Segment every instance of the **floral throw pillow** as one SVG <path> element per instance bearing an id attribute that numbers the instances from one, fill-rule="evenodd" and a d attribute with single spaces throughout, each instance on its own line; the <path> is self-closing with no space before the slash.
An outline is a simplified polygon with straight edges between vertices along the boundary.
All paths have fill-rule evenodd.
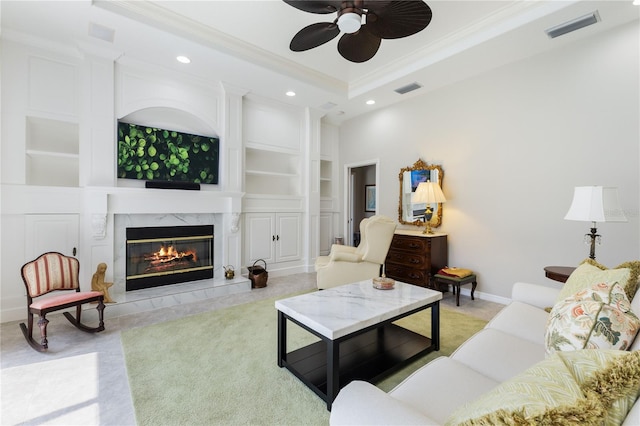
<path id="1" fill-rule="evenodd" d="M 580 349 L 611 349 L 628 350 L 640 328 L 640 320 L 631 310 L 629 301 L 622 287 L 617 283 L 600 283 L 579 292 L 557 303 L 551 310 L 547 324 L 545 336 L 546 352 L 548 356 L 556 351 L 568 351 Z"/>
<path id="2" fill-rule="evenodd" d="M 623 287 L 630 277 L 630 270 L 627 268 L 603 270 L 597 266 L 587 262 L 584 262 L 572 272 L 564 286 L 560 290 L 556 303 L 560 302 L 582 290 L 591 289 L 593 285 L 605 283 L 609 284 L 618 283 Z"/>

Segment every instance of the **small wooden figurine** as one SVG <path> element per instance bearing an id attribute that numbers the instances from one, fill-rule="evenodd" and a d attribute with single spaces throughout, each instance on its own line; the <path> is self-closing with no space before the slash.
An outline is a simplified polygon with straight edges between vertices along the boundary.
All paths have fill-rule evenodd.
<path id="1" fill-rule="evenodd" d="M 99 263 L 97 267 L 96 272 L 93 274 L 91 287 L 93 291 L 98 291 L 104 294 L 104 303 L 116 303 L 110 296 L 108 290 L 114 284 L 111 282 L 105 282 L 105 273 L 108 266 L 104 263 Z"/>

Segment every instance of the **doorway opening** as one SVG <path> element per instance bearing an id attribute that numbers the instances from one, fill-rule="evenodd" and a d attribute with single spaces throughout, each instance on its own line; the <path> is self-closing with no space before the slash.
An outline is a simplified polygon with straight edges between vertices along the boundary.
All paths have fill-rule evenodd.
<path id="1" fill-rule="evenodd" d="M 377 201 L 379 197 L 378 191 L 379 185 L 378 170 L 379 160 L 372 160 L 359 163 L 346 164 L 345 167 L 345 214 L 346 218 L 345 223 L 345 243 L 356 247 L 359 243 L 360 235 L 359 225 L 362 219 L 377 214 L 378 209 L 378 205 Z"/>

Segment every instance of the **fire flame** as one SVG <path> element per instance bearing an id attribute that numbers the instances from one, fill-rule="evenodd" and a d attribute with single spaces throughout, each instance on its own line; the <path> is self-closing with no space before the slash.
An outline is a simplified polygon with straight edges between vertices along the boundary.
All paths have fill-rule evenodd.
<path id="1" fill-rule="evenodd" d="M 190 256 L 193 261 L 197 261 L 197 255 L 195 250 L 177 251 L 174 246 L 161 246 L 160 250 L 154 253 L 153 253 L 156 258 L 165 261 L 169 261 L 179 259 Z"/>

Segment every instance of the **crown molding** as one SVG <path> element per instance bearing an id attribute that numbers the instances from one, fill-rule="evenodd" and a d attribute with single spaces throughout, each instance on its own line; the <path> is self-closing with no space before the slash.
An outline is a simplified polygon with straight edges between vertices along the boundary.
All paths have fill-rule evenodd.
<path id="1" fill-rule="evenodd" d="M 194 41 L 203 45 L 234 56 L 249 62 L 338 94 L 346 94 L 348 85 L 340 80 L 276 55 L 249 43 L 243 41 L 191 19 L 176 14 L 169 10 L 147 0 L 130 1 L 124 0 L 94 0 L 93 5 L 120 15 L 125 16 Z"/>

